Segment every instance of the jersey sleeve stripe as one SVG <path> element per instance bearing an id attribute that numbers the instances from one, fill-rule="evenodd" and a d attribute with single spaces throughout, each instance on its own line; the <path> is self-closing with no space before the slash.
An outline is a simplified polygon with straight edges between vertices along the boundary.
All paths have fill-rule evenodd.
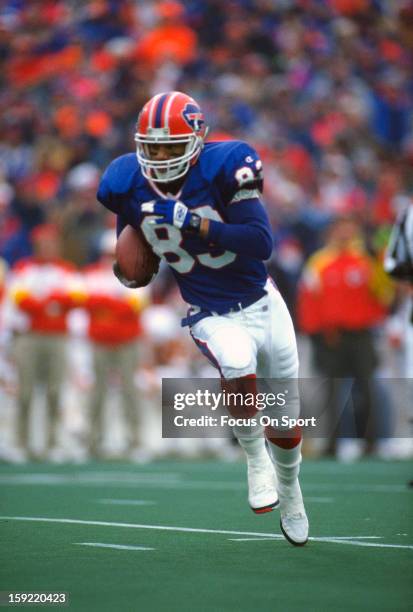
<path id="1" fill-rule="evenodd" d="M 260 199 L 261 195 L 259 190 L 257 189 L 244 189 L 237 192 L 236 193 L 230 202 L 230 204 L 245 200 L 255 199 L 256 198 Z"/>

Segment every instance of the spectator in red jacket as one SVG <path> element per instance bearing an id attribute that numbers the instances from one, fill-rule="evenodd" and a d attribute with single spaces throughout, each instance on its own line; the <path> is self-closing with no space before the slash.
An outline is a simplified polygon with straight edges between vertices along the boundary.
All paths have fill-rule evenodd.
<path id="1" fill-rule="evenodd" d="M 125 288 L 115 277 L 112 270 L 116 240 L 115 230 L 108 230 L 103 233 L 100 246 L 101 254 L 100 261 L 84 269 L 84 284 L 86 293 L 84 307 L 89 314 L 88 334 L 92 345 L 95 380 L 90 399 L 90 417 L 91 423 L 89 443 L 90 454 L 95 457 L 102 454 L 102 444 L 104 440 L 104 401 L 107 394 L 108 386 L 113 379 L 113 373 L 117 376 L 126 422 L 128 441 L 127 455 L 131 458 L 138 452 L 139 440 L 139 404 L 134 379 L 138 361 L 137 342 L 142 333 L 139 313 L 146 305 L 148 298 L 145 288 L 138 291 Z"/>
<path id="2" fill-rule="evenodd" d="M 298 294 L 297 313 L 299 326 L 303 332 L 310 335 L 316 364 L 321 372 L 329 378 L 330 384 L 329 395 L 332 400 L 327 408 L 329 415 L 329 437 L 328 454 L 335 453 L 338 422 L 340 418 L 338 411 L 339 394 L 343 394 L 342 385 L 333 379 L 350 378 L 355 380 L 359 399 L 355 417 L 358 435 L 366 438 L 368 450 L 372 451 L 377 435 L 376 413 L 371 379 L 378 364 L 378 359 L 373 340 L 373 328 L 383 320 L 393 296 L 392 284 L 379 263 L 366 251 L 358 223 L 350 218 L 343 217 L 335 220 L 331 225 L 326 244 L 309 259 L 303 273 Z"/>
<path id="3" fill-rule="evenodd" d="M 66 371 L 66 349 L 67 313 L 79 304 L 79 297 L 76 288 L 76 278 L 74 266 L 60 258 L 60 238 L 58 230 L 54 225 L 45 224 L 37 227 L 31 234 L 34 256 L 20 261 L 12 268 L 8 288 L 8 299 L 14 310 L 12 329 L 14 337 L 14 352 L 18 377 L 17 420 L 17 436 L 16 460 L 25 460 L 31 453 L 31 441 L 29 429 L 30 408 L 37 383 L 43 383 L 46 388 L 47 417 L 46 446 L 45 456 L 53 460 L 59 460 L 63 451 L 59 447 L 58 432 L 60 421 L 60 394 Z"/>

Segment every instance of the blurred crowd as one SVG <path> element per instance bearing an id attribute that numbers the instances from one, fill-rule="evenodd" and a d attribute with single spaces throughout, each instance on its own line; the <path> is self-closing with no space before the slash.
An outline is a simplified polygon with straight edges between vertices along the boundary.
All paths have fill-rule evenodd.
<path id="1" fill-rule="evenodd" d="M 34 332 L 89 339 L 96 387 L 90 403 L 97 436 L 86 445 L 92 454 L 99 454 L 98 406 L 109 375 L 104 350 L 108 346 L 90 322 L 110 310 L 109 297 L 105 304 L 86 304 L 84 287 L 92 287 L 112 231 L 113 220 L 94 198 L 101 172 L 114 157 L 133 150 L 133 134 L 138 112 L 148 98 L 158 92 L 179 89 L 195 97 L 204 110 L 212 139 L 244 139 L 257 149 L 264 162 L 265 189 L 264 198 L 273 226 L 275 247 L 268 267 L 287 301 L 299 331 L 311 339 L 314 367 L 320 368 L 320 338 L 325 349 L 331 349 L 331 329 L 338 326 L 350 333 L 368 330 L 371 342 L 380 345 L 370 371 L 377 372 L 391 362 L 390 377 L 413 377 L 413 359 L 409 350 L 409 288 L 395 285 L 377 272 L 395 216 L 411 200 L 413 189 L 413 6 L 412 0 L 91 0 L 1 0 L 0 5 L 0 279 L 6 312 L 1 319 L 2 361 L 0 380 L 7 392 L 21 401 L 21 414 L 27 412 L 27 385 L 9 383 L 21 367 L 30 379 L 23 357 L 33 351 L 45 351 L 56 364 L 51 347 L 26 347 L 20 338 L 32 328 L 37 304 L 27 305 L 28 294 L 44 300 L 46 283 L 34 280 L 41 246 L 58 238 L 58 254 L 67 275 L 74 275 L 82 288 L 56 287 L 51 280 L 52 306 L 42 303 L 52 318 L 62 316 L 61 328 L 34 328 Z M 134 312 L 178 320 L 167 340 L 156 340 L 156 326 L 131 322 L 130 335 L 138 345 L 151 345 L 150 354 L 135 362 L 134 351 L 119 356 L 118 381 L 133 431 L 139 428 L 130 402 L 134 389 L 122 388 L 122 370 L 144 368 L 136 384 L 151 386 L 156 369 L 173 366 L 175 374 L 187 375 L 197 363 L 195 350 L 180 339 L 179 316 L 183 307 L 167 269 L 162 268 L 153 286 L 139 298 Z M 351 217 L 349 242 L 357 251 L 350 263 L 353 284 L 365 285 L 358 293 L 334 299 L 342 309 L 316 321 L 302 315 L 314 301 L 311 289 L 320 250 L 328 247 L 335 221 Z M 354 297 L 366 314 L 364 321 L 345 320 Z M 127 446 L 129 454 L 139 454 L 139 440 L 132 437 Z M 49 389 L 51 419 L 57 412 L 53 391 Z M 26 447 L 24 425 L 18 434 L 20 447 Z M 57 446 L 50 432 L 49 451 Z M 348 258 L 337 264 L 342 271 L 348 264 Z M 77 380 L 81 388 L 82 370 L 79 366 Z M 88 321 L 78 311 L 88 312 Z"/>

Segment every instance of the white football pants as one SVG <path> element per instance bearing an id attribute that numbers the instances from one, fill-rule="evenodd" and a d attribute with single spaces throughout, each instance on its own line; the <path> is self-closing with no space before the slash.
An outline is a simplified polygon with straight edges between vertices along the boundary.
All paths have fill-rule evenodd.
<path id="1" fill-rule="evenodd" d="M 281 295 L 270 280 L 266 284 L 267 295 L 243 310 L 222 315 L 214 315 L 201 320 L 191 328 L 191 334 L 197 344 L 219 370 L 224 378 L 231 379 L 254 374 L 259 378 L 271 378 L 278 379 L 298 377 L 298 358 L 294 327 L 286 305 Z M 196 314 L 196 309 L 192 308 L 192 314 Z"/>
<path id="2" fill-rule="evenodd" d="M 258 378 L 275 379 L 298 379 L 299 364 L 294 327 L 287 307 L 280 293 L 269 278 L 266 284 L 267 295 L 252 305 L 240 311 L 221 315 L 215 315 L 202 319 L 191 328 L 191 335 L 201 350 L 219 370 L 223 378 L 228 379 L 240 378 L 254 373 Z M 293 483 L 297 479 L 301 458 L 301 441 L 293 448 L 283 449 L 283 442 L 272 439 L 269 446 L 274 460 L 279 478 L 284 483 Z M 263 427 L 258 424 L 254 426 L 236 426 L 232 431 L 249 457 L 262 452 L 264 447 Z M 290 388 L 291 394 L 283 413 L 291 418 L 299 418 L 299 409 L 298 382 Z M 276 408 L 267 407 L 266 414 L 271 417 L 276 415 Z M 196 314 L 196 309 L 192 309 L 192 314 Z"/>

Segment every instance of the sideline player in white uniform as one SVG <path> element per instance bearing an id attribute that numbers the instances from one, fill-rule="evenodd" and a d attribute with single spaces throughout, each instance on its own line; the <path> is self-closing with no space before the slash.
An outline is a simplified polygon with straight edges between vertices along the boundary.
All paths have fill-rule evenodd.
<path id="1" fill-rule="evenodd" d="M 138 119 L 135 137 L 138 152 L 122 155 L 110 164 L 102 177 L 97 196 L 100 202 L 116 214 L 118 233 L 128 224 L 141 229 L 155 252 L 168 263 L 177 280 L 183 298 L 189 305 L 188 316 L 183 321 L 199 348 L 219 370 L 224 384 L 241 393 L 256 393 L 256 377 L 279 379 L 298 378 L 298 358 L 293 324 L 281 295 L 267 275 L 264 261 L 270 257 L 273 248 L 271 227 L 260 199 L 263 185 L 261 160 L 250 146 L 241 141 L 204 142 L 207 131 L 203 114 L 196 100 L 180 92 L 157 94 L 145 104 Z M 233 432 L 246 454 L 248 467 L 249 504 L 256 513 L 268 512 L 280 504 L 281 530 L 292 544 L 304 545 L 308 538 L 308 524 L 298 478 L 301 455 L 301 434 L 299 429 L 285 437 L 285 432 L 256 425 L 235 427 Z M 298 417 L 298 402 L 291 402 L 290 417 Z"/>

